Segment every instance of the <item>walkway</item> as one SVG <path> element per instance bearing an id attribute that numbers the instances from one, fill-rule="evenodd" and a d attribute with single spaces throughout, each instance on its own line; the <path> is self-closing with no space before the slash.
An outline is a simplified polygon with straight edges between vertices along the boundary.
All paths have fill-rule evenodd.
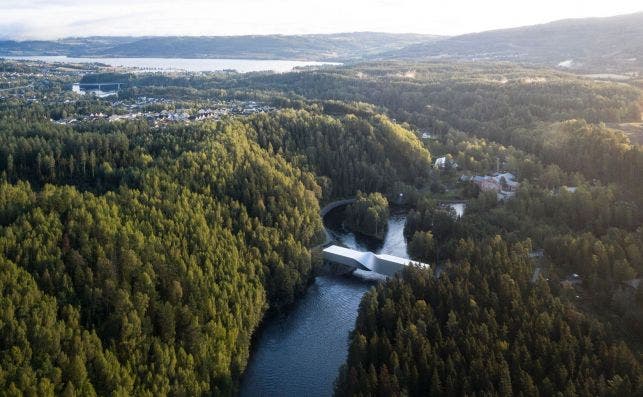
<path id="1" fill-rule="evenodd" d="M 325 261 L 363 270 L 372 271 L 389 277 L 393 276 L 407 266 L 411 264 L 417 264 L 424 267 L 431 267 L 427 264 L 413 261 L 409 259 L 383 254 L 375 254 L 371 252 L 363 252 L 350 249 L 335 245 L 331 245 L 323 250 L 323 257 Z"/>

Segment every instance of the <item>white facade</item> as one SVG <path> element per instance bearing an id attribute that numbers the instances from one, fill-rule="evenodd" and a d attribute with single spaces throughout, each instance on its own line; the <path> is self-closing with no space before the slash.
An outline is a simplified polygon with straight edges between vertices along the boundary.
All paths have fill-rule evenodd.
<path id="1" fill-rule="evenodd" d="M 375 254 L 371 252 L 362 252 L 335 245 L 331 245 L 323 250 L 323 256 L 324 260 L 335 263 L 364 270 L 372 271 L 387 276 L 392 276 L 410 264 L 417 264 L 421 266 L 429 268 L 428 264 L 413 261 L 409 259 L 383 254 Z"/>

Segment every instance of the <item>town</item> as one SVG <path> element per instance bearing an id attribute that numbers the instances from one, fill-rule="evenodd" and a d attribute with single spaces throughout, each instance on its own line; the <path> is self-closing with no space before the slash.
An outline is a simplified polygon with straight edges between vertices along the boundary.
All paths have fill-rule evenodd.
<path id="1" fill-rule="evenodd" d="M 218 120 L 227 116 L 247 116 L 258 113 L 267 113 L 275 111 L 275 107 L 258 101 L 223 98 L 206 98 L 197 102 L 193 101 L 188 102 L 172 97 L 159 97 L 131 94 L 121 89 L 122 83 L 107 84 L 109 89 L 102 90 L 100 84 L 81 84 L 76 82 L 84 76 L 94 73 L 130 73 L 139 74 L 147 71 L 133 68 L 108 68 L 100 64 L 84 64 L 50 63 L 35 61 L 4 61 L 0 70 L 0 100 L 24 101 L 31 104 L 42 103 L 48 106 L 54 105 L 67 109 L 79 109 L 70 114 L 66 110 L 53 114 L 49 121 L 61 125 L 70 125 L 103 121 L 110 123 L 129 120 L 145 120 L 153 127 L 160 127 L 180 123 L 186 124 L 208 120 Z M 80 103 L 90 102 L 102 110 L 83 112 L 84 106 L 74 106 Z M 201 72 L 173 72 L 171 76 L 187 76 L 191 78 L 206 74 Z"/>
<path id="2" fill-rule="evenodd" d="M 77 114 L 56 120 L 50 120 L 55 123 L 65 125 L 71 125 L 84 122 L 92 122 L 101 120 L 111 122 L 115 122 L 127 120 L 146 120 L 152 127 L 162 127 L 169 124 L 183 123 L 187 124 L 194 122 L 209 120 L 218 120 L 226 116 L 246 116 L 258 113 L 266 113 L 276 111 L 274 107 L 252 101 L 211 101 L 211 107 L 194 109 L 186 108 L 174 108 L 174 101 L 161 98 L 149 98 L 144 96 L 128 101 L 115 101 L 111 103 L 116 112 L 111 114 L 101 112 L 84 115 Z M 153 105 L 160 105 L 167 108 L 159 111 L 147 110 Z"/>

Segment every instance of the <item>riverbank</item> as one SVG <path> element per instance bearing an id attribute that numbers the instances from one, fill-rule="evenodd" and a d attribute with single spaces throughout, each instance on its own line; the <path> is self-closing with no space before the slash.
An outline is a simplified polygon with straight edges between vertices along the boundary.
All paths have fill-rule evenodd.
<path id="1" fill-rule="evenodd" d="M 368 194 L 358 191 L 355 202 L 345 207 L 344 208 L 344 225 L 352 231 L 360 234 L 380 240 L 383 240 L 386 232 L 390 213 L 388 200 L 385 196 L 378 192 L 368 193 Z"/>
<path id="2" fill-rule="evenodd" d="M 240 396 L 248 397 L 271 395 L 288 396 L 332 396 L 334 382 L 347 356 L 350 332 L 354 329 L 358 309 L 363 295 L 382 279 L 368 272 L 356 272 L 352 275 L 318 274 L 305 293 L 290 310 L 281 314 L 267 317 L 255 333 L 249 362 L 240 384 Z M 342 210 L 340 206 L 328 211 L 323 219 L 325 228 L 332 242 L 354 249 L 407 257 L 406 242 L 403 233 L 406 216 L 406 210 L 394 208 L 388 222 L 387 233 L 383 242 L 357 235 L 343 227 Z"/>

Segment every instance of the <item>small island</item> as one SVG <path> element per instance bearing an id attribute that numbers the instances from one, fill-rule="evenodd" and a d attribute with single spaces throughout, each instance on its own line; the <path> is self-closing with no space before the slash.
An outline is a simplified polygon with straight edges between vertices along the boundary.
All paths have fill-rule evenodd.
<path id="1" fill-rule="evenodd" d="M 355 232 L 371 237 L 383 240 L 386 233 L 389 215 L 389 209 L 388 200 L 379 192 L 367 194 L 358 191 L 355 203 L 350 204 L 346 209 L 346 213 L 345 226 Z"/>

